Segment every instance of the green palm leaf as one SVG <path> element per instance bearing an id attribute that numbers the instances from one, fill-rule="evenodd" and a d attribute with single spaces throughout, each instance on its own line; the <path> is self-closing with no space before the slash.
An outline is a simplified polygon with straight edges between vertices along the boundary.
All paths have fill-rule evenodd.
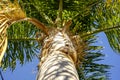
<path id="1" fill-rule="evenodd" d="M 26 21 L 26 20 L 32 23 L 42 30 L 43 30 L 43 33 L 44 31 L 46 35 L 48 35 L 46 27 L 36 19 L 32 18 L 27 18 L 26 15 L 22 10 L 18 4 L 16 0 L 15 0 L 13 4 L 12 2 L 8 0 L 9 1 L 1 1 L 0 4 L 0 63 L 1 61 L 3 56 L 5 51 L 6 51 L 7 45 L 7 31 L 6 31 L 9 26 L 14 23 L 22 21 Z M 16 36 L 16 33 L 21 33 L 23 31 L 18 31 L 19 29 L 15 28 L 17 29 L 12 29 L 16 32 L 13 36 L 14 36 L 14 39 L 20 39 L 20 37 Z M 22 27 L 21 29 L 24 30 Z M 13 39 L 12 37 L 10 38 Z M 19 36 L 21 36 L 20 34 Z"/>
<path id="2" fill-rule="evenodd" d="M 96 26 L 98 30 L 99 28 L 98 32 L 101 31 L 105 32 L 106 35 L 110 44 L 110 45 L 113 49 L 115 51 L 119 53 L 120 53 L 120 44 L 119 46 L 120 42 L 119 34 L 120 36 L 119 30 L 120 26 L 119 21 L 120 23 L 120 15 L 119 17 L 120 13 L 120 9 L 119 11 L 120 7 L 120 4 L 119 1 L 112 1 L 114 2 L 110 2 L 108 7 L 108 3 L 106 3 L 106 5 L 101 4 L 98 8 L 98 10 L 97 10 L 95 15 L 92 16 L 96 16 L 95 21 L 95 22 L 97 25 Z M 104 7 L 101 7 L 102 6 Z"/>

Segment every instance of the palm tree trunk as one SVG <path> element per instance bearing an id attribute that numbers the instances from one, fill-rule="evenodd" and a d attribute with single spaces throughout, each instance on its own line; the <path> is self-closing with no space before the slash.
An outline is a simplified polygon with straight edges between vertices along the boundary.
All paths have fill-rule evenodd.
<path id="1" fill-rule="evenodd" d="M 37 80 L 79 80 L 76 68 L 75 67 L 76 56 L 76 52 L 72 44 L 72 43 L 67 35 L 68 34 L 64 34 L 60 32 L 59 31 L 56 35 L 45 40 L 44 43 L 42 50 L 41 61 L 39 66 L 38 77 L 37 75 Z"/>

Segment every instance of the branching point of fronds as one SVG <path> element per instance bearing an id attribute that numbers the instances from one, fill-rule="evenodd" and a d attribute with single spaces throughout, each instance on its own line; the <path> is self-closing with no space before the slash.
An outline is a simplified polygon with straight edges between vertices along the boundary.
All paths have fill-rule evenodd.
<path id="1" fill-rule="evenodd" d="M 64 33 L 68 30 L 72 23 L 72 20 L 69 20 L 69 21 L 65 23 L 63 30 L 63 34 Z"/>

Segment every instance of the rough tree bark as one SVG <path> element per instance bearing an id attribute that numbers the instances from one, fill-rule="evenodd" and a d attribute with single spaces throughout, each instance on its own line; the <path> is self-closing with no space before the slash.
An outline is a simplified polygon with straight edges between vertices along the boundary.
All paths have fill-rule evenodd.
<path id="1" fill-rule="evenodd" d="M 75 65 L 75 63 L 77 59 L 76 52 L 72 43 L 70 39 L 67 35 L 67 34 L 61 32 L 57 32 L 59 33 L 56 33 L 56 35 L 52 36 L 49 37 L 44 40 L 43 46 L 41 54 L 41 61 L 38 67 L 39 67 L 38 76 L 37 75 L 37 80 L 79 80 Z"/>

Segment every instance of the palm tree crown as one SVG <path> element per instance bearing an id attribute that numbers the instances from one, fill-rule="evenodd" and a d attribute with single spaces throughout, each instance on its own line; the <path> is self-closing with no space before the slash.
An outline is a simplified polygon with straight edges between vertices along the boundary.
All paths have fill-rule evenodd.
<path id="1" fill-rule="evenodd" d="M 33 1 L 25 0 L 20 0 L 18 5 L 18 1 L 16 0 L 13 2 L 9 1 L 11 0 L 0 1 L 0 62 L 5 52 L 6 51 L 6 53 L 4 57 L 2 62 L 5 62 L 1 66 L 5 68 L 9 66 L 10 67 L 15 68 L 16 63 L 17 59 L 21 61 L 20 62 L 22 65 L 25 61 L 29 61 L 32 60 L 32 57 L 35 56 L 35 52 L 38 48 L 39 50 L 39 45 L 42 45 L 43 40 L 58 32 L 58 31 L 66 34 L 69 35 L 70 39 L 71 40 L 76 51 L 78 51 L 74 53 L 76 54 L 71 56 L 78 67 L 83 67 L 87 68 L 89 66 L 84 63 L 90 64 L 93 62 L 87 62 L 87 59 L 92 58 L 96 58 L 98 57 L 93 57 L 94 53 L 98 53 L 99 54 L 95 55 L 99 57 L 101 55 L 97 50 L 101 49 L 101 47 L 99 46 L 90 46 L 91 43 L 94 43 L 95 39 L 95 35 L 100 32 L 104 32 L 106 35 L 110 44 L 114 51 L 118 52 L 119 54 L 120 50 L 120 46 L 119 29 L 119 21 L 120 21 L 119 17 L 120 9 L 119 11 L 120 5 L 119 1 L 105 0 L 107 1 L 101 0 L 90 0 L 86 1 L 82 0 L 81 1 L 77 0 L 58 0 L 60 1 L 52 0 L 37 0 Z M 7 46 L 7 39 L 8 41 L 8 48 L 7 52 L 6 50 Z M 20 7 L 21 5 L 24 10 L 24 12 Z M 106 65 L 102 65 L 107 68 L 109 67 Z M 93 50 L 97 52 L 89 52 Z M 81 78 L 85 78 L 84 74 Z M 39 44 L 35 41 L 38 40 Z M 33 27 L 34 25 L 38 28 Z M 95 64 L 94 64 L 90 66 L 97 65 Z M 31 17 L 35 17 L 36 18 L 31 18 Z M 31 22 L 32 24 L 28 23 Z M 102 70 L 105 72 L 107 71 Z M 29 22 L 24 22 L 27 21 Z M 20 23 L 15 23 L 18 22 Z"/>

